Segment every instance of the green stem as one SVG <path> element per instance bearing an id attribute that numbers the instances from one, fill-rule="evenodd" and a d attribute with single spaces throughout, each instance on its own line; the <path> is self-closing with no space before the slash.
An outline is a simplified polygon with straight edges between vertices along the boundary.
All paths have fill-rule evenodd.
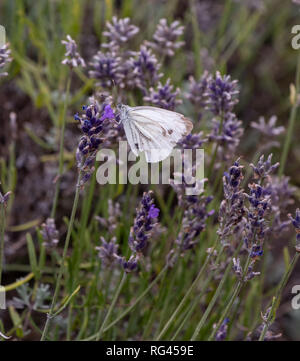
<path id="1" fill-rule="evenodd" d="M 102 335 L 102 334 L 112 312 L 122 289 L 127 278 L 127 274 L 125 271 L 124 273 L 117 290 L 116 290 L 114 297 L 103 322 L 99 332 L 96 338 L 96 341 L 98 341 Z"/>
<path id="2" fill-rule="evenodd" d="M 295 253 L 295 254 L 286 271 L 282 278 L 275 295 L 273 299 L 272 305 L 270 310 L 266 321 L 264 324 L 263 329 L 260 336 L 259 341 L 263 341 L 267 332 L 269 328 L 276 316 L 276 312 L 279 306 L 280 302 L 280 298 L 282 293 L 297 262 L 300 256 L 300 253 Z"/>
<path id="3" fill-rule="evenodd" d="M 1 222 L 0 241 L 0 286 L 1 284 L 2 278 L 3 262 L 4 252 L 5 228 L 5 211 L 4 204 L 0 204 L 1 213 L 0 218 L 1 216 Z"/>
<path id="4" fill-rule="evenodd" d="M 249 253 L 244 269 L 242 277 L 240 281 L 238 281 L 230 299 L 225 309 L 222 314 L 222 315 L 213 331 L 212 332 L 208 340 L 210 341 L 214 339 L 217 332 L 220 328 L 223 322 L 229 313 L 232 307 L 242 288 L 245 282 L 245 277 L 247 274 L 248 268 L 250 264 L 251 260 L 250 253 Z"/>
<path id="5" fill-rule="evenodd" d="M 61 177 L 63 173 L 64 157 L 64 137 L 66 125 L 66 111 L 68 103 L 69 93 L 70 93 L 71 75 L 72 74 L 70 71 L 67 82 L 65 99 L 63 108 L 62 121 L 61 129 L 60 134 L 60 141 L 59 158 L 59 162 L 58 177 L 56 181 L 54 198 L 51 213 L 51 218 L 55 218 L 55 215 L 58 201 L 59 191 L 60 191 Z"/>
<path id="6" fill-rule="evenodd" d="M 201 42 L 202 44 L 201 37 L 201 32 L 199 28 L 196 13 L 196 5 L 195 0 L 190 0 L 189 6 L 190 8 L 190 14 L 193 31 L 193 48 L 195 56 L 194 58 L 195 62 L 195 73 L 197 78 L 199 78 L 201 74 L 202 70 L 201 57 L 200 59 Z"/>
<path id="7" fill-rule="evenodd" d="M 216 272 L 210 272 L 203 285 L 201 290 L 199 294 L 194 300 L 188 311 L 186 312 L 185 316 L 176 331 L 172 338 L 172 342 L 175 339 L 184 326 L 187 321 L 191 315 L 196 306 L 200 301 L 205 292 L 207 287 L 212 279 L 215 273 Z M 224 250 L 224 249 L 223 245 L 220 250 L 217 258 L 215 262 L 217 264 L 219 264 L 222 255 Z"/>
<path id="8" fill-rule="evenodd" d="M 43 342 L 46 338 L 50 324 L 50 321 L 53 316 L 55 305 L 57 301 L 59 293 L 61 282 L 62 277 L 64 272 L 65 263 L 72 230 L 77 209 L 79 197 L 80 190 L 81 170 L 79 173 L 76 187 L 76 191 L 73 204 L 70 220 L 68 226 L 67 234 L 66 236 L 62 259 L 57 279 L 55 290 L 50 309 L 49 313 L 48 313 L 46 322 L 41 339 Z"/>
<path id="9" fill-rule="evenodd" d="M 145 296 L 150 290 L 159 280 L 167 270 L 168 266 L 166 265 L 160 272 L 157 276 L 151 283 L 131 305 L 119 316 L 106 327 L 104 327 L 103 332 L 105 332 L 115 325 L 118 322 L 126 316 Z M 85 341 L 89 341 L 94 339 L 98 337 L 99 333 L 98 331 L 97 333 L 85 339 Z"/>
<path id="10" fill-rule="evenodd" d="M 207 318 L 215 304 L 215 303 L 219 296 L 230 271 L 232 269 L 232 265 L 233 264 L 229 263 L 221 280 L 215 292 L 213 297 L 210 302 L 196 328 L 192 336 L 191 341 L 195 341 L 201 330 L 207 319 Z M 236 254 L 238 254 L 240 250 L 242 244 L 242 242 L 235 253 Z"/>
<path id="11" fill-rule="evenodd" d="M 210 177 L 212 173 L 214 166 L 214 165 L 217 155 L 219 144 L 218 142 L 217 142 L 213 155 L 211 159 L 210 166 L 208 172 L 207 178 L 210 179 Z M 222 133 L 224 120 L 224 115 L 225 117 L 223 110 L 222 113 L 220 116 L 220 124 L 218 132 L 218 136 L 219 135 Z"/>
<path id="12" fill-rule="evenodd" d="M 187 291 L 185 295 L 182 299 L 178 306 L 164 327 L 155 340 L 155 341 L 159 341 L 166 332 L 177 315 L 180 312 L 188 298 L 198 283 L 209 261 L 211 255 L 211 254 L 207 255 L 206 259 L 203 265 L 194 281 L 190 287 Z"/>
<path id="13" fill-rule="evenodd" d="M 283 147 L 283 151 L 281 156 L 279 172 L 279 176 L 282 176 L 285 168 L 286 162 L 294 131 L 295 122 L 297 113 L 298 105 L 297 97 L 293 101 L 289 119 L 289 123 L 286 137 L 285 138 L 285 142 Z M 296 91 L 295 97 L 299 96 L 298 95 L 300 86 L 300 52 L 298 56 L 296 75 L 295 83 Z"/>

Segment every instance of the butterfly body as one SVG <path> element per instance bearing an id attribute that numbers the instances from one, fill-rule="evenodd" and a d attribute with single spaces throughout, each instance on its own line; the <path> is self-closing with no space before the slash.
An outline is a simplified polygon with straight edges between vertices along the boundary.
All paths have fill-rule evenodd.
<path id="1" fill-rule="evenodd" d="M 145 152 L 146 162 L 158 162 L 168 157 L 179 140 L 184 136 L 190 133 L 193 127 L 191 121 L 179 113 L 151 106 L 144 106 L 132 107 L 121 104 L 118 108 L 120 120 L 123 124 L 127 139 L 133 153 L 137 156 L 139 152 Z"/>

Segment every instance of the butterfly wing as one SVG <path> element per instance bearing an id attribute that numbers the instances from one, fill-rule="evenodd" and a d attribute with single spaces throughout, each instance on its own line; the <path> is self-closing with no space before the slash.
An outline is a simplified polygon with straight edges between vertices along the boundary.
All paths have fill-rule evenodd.
<path id="1" fill-rule="evenodd" d="M 138 107 L 130 108 L 128 115 L 128 121 L 124 123 L 125 132 L 133 153 L 137 155 L 138 151 L 144 151 L 147 162 L 157 162 L 167 158 L 178 141 L 185 135 L 189 134 L 193 127 L 191 121 L 186 118 L 181 114 L 163 109 L 149 106 Z"/>

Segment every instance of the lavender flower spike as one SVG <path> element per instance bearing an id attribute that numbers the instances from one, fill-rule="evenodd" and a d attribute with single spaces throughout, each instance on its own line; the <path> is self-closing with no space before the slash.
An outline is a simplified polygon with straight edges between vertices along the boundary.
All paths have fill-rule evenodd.
<path id="1" fill-rule="evenodd" d="M 225 172 L 223 179 L 224 199 L 221 203 L 219 213 L 219 221 L 220 225 L 217 232 L 220 237 L 221 242 L 225 244 L 228 237 L 235 232 L 238 228 L 243 219 L 245 212 L 244 202 L 245 196 L 242 189 L 240 187 L 242 181 L 244 177 L 242 172 L 243 168 L 239 163 L 239 158 L 234 163 L 232 167 L 230 167 L 229 172 Z"/>
<path id="2" fill-rule="evenodd" d="M 55 222 L 53 218 L 47 218 L 46 222 L 42 224 L 42 231 L 41 233 L 44 240 L 44 245 L 47 247 L 56 247 L 59 241 L 59 234 L 55 224 Z"/>
<path id="3" fill-rule="evenodd" d="M 198 115 L 198 119 L 200 120 L 202 116 L 202 113 L 205 107 L 207 98 L 206 97 L 207 92 L 208 88 L 208 85 L 211 79 L 211 77 L 207 71 L 205 71 L 198 82 L 191 76 L 189 79 L 189 92 L 185 95 L 188 100 L 195 106 L 196 111 Z"/>
<path id="4" fill-rule="evenodd" d="M 4 205 L 4 206 L 6 205 L 8 201 L 10 196 L 12 193 L 13 192 L 9 191 L 3 195 L 2 194 L 0 191 L 0 205 Z"/>
<path id="5" fill-rule="evenodd" d="M 107 21 L 106 26 L 107 30 L 102 33 L 109 39 L 109 42 L 102 44 L 103 47 L 113 49 L 111 48 L 116 48 L 120 47 L 127 42 L 139 32 L 139 28 L 134 25 L 130 24 L 130 18 L 119 19 L 114 15 L 111 23 Z"/>
<path id="6" fill-rule="evenodd" d="M 115 257 L 126 273 L 129 273 L 134 271 L 137 269 L 138 261 L 139 257 L 136 255 L 131 255 L 128 261 L 123 257 L 116 255 L 115 256 Z"/>
<path id="7" fill-rule="evenodd" d="M 300 252 L 300 211 L 299 207 L 296 211 L 295 218 L 293 218 L 291 214 L 288 215 L 296 231 L 296 247 L 295 247 L 297 252 Z"/>
<path id="8" fill-rule="evenodd" d="M 114 263 L 116 259 L 116 255 L 118 250 L 118 246 L 116 243 L 116 237 L 114 237 L 108 242 L 107 243 L 103 236 L 100 238 L 103 245 L 95 247 L 95 249 L 99 252 L 98 255 L 101 260 L 102 260 L 103 264 L 103 266 L 107 268 L 108 267 L 114 264 Z"/>
<path id="9" fill-rule="evenodd" d="M 2 68 L 4 68 L 8 63 L 12 61 L 12 59 L 10 56 L 11 50 L 10 52 L 9 45 L 10 44 L 4 44 L 0 49 L 0 77 L 4 77 L 8 75 L 8 73 L 6 72 L 1 72 Z"/>
<path id="10" fill-rule="evenodd" d="M 163 85 L 159 82 L 156 90 L 150 87 L 149 94 L 143 98 L 144 101 L 152 103 L 155 106 L 169 110 L 174 110 L 176 106 L 182 103 L 181 99 L 176 99 L 177 97 L 180 93 L 180 89 L 178 88 L 177 87 L 175 91 L 173 91 L 173 85 L 170 84 L 170 79 L 168 79 L 165 85 Z"/>
<path id="11" fill-rule="evenodd" d="M 100 145 L 104 140 L 100 137 L 106 129 L 107 123 L 111 121 L 115 116 L 115 115 L 109 103 L 105 102 L 100 105 L 94 98 L 90 105 L 83 107 L 83 113 L 80 117 L 79 114 L 75 114 L 74 119 L 80 123 L 80 127 L 84 135 L 81 138 L 76 153 L 77 166 L 85 173 L 82 179 L 81 184 L 85 183 L 91 176 L 94 170 L 93 164 Z"/>
<path id="12" fill-rule="evenodd" d="M 72 39 L 70 35 L 67 35 L 67 40 L 62 40 L 61 43 L 65 45 L 66 49 L 65 58 L 62 62 L 62 64 L 70 66 L 70 68 L 75 68 L 79 66 L 85 67 L 86 65 L 84 60 L 77 51 L 77 46 L 76 42 Z"/>
<path id="13" fill-rule="evenodd" d="M 112 88 L 115 84 L 123 88 L 123 80 L 124 76 L 122 72 L 121 65 L 121 59 L 115 52 L 111 52 L 103 53 L 102 51 L 98 51 L 96 55 L 95 55 L 90 63 L 91 69 L 89 72 L 89 77 L 96 80 L 96 86 L 99 86 L 103 88 Z"/>
<path id="14" fill-rule="evenodd" d="M 228 326 L 229 320 L 229 318 L 225 318 L 219 329 L 216 334 L 215 339 L 217 341 L 224 341 L 226 337 L 227 333 Z"/>
<path id="15" fill-rule="evenodd" d="M 148 94 L 148 90 L 149 86 L 153 86 L 157 84 L 158 80 L 160 79 L 162 75 L 159 71 L 161 64 L 159 64 L 157 59 L 151 50 L 144 45 L 142 45 L 138 53 L 134 54 L 135 56 L 130 58 L 129 61 L 131 64 L 132 71 L 134 76 L 135 84 L 138 88 L 142 89 L 145 95 Z"/>
<path id="16" fill-rule="evenodd" d="M 156 220 L 159 215 L 160 210 L 155 206 L 151 190 L 147 193 L 145 192 L 141 201 L 141 205 L 137 210 L 137 214 L 132 229 L 131 229 L 128 242 L 130 247 L 133 252 L 138 253 L 142 251 L 146 247 L 148 239 L 150 238 L 152 230 L 156 223 Z"/>
<path id="17" fill-rule="evenodd" d="M 257 178 L 261 179 L 265 178 L 280 166 L 278 162 L 272 165 L 271 160 L 272 162 L 272 154 L 270 154 L 267 159 L 268 160 L 264 161 L 264 155 L 261 156 L 256 166 L 255 165 L 251 163 L 250 165 L 253 169 L 255 178 Z"/>
<path id="18" fill-rule="evenodd" d="M 260 117 L 258 121 L 259 122 L 251 122 L 251 127 L 256 129 L 266 136 L 270 137 L 274 137 L 279 135 L 285 131 L 285 128 L 282 126 L 276 127 L 277 118 L 274 114 L 269 120 L 269 122 L 266 122 L 264 117 Z"/>
<path id="19" fill-rule="evenodd" d="M 153 36 L 154 42 L 147 42 L 148 45 L 160 53 L 167 56 L 173 56 L 176 50 L 180 48 L 185 44 L 184 41 L 179 41 L 178 38 L 182 35 L 184 30 L 184 26 L 181 26 L 179 21 L 174 21 L 169 26 L 166 19 L 161 19 Z"/>
<path id="20" fill-rule="evenodd" d="M 226 113 L 231 112 L 234 106 L 238 101 L 237 96 L 239 92 L 236 79 L 232 81 L 230 76 L 228 75 L 221 76 L 220 72 L 217 70 L 215 77 L 211 79 L 208 88 L 207 94 L 206 94 L 208 98 L 207 103 L 207 107 L 214 115 L 218 116 L 222 116 Z"/>

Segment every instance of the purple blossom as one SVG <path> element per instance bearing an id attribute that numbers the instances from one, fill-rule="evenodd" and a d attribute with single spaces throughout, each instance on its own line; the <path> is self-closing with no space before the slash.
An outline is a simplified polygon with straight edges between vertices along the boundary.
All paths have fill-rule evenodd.
<path id="1" fill-rule="evenodd" d="M 226 146 L 231 150 L 231 154 L 239 144 L 241 138 L 243 134 L 242 121 L 238 120 L 235 114 L 230 112 L 225 114 L 224 115 L 222 123 L 219 118 L 214 118 L 212 121 L 214 127 L 208 138 L 211 140 L 218 142 L 222 147 Z M 224 151 L 221 149 L 222 153 Z"/>
<path id="2" fill-rule="evenodd" d="M 101 260 L 102 260 L 103 264 L 103 266 L 107 268 L 108 267 L 113 265 L 116 259 L 116 255 L 118 250 L 118 246 L 116 243 L 116 237 L 114 237 L 108 242 L 107 243 L 103 236 L 100 239 L 102 243 L 101 247 L 100 245 L 94 248 L 98 251 L 98 255 Z"/>
<path id="3" fill-rule="evenodd" d="M 11 55 L 10 57 L 11 52 L 9 48 L 9 44 L 6 44 L 1 47 L 0 48 L 0 77 L 4 77 L 8 75 L 8 73 L 6 72 L 1 72 L 4 67 L 10 62 L 12 61 Z"/>
<path id="4" fill-rule="evenodd" d="M 74 119 L 78 121 L 81 129 L 84 134 L 80 139 L 76 154 L 77 165 L 84 173 L 81 184 L 83 184 L 89 180 L 94 170 L 93 164 L 94 164 L 95 157 L 101 143 L 103 143 L 104 139 L 100 137 L 105 132 L 107 124 L 111 121 L 114 114 L 110 105 L 104 102 L 100 105 L 94 98 L 89 106 L 84 106 L 82 115 L 75 114 Z"/>
<path id="5" fill-rule="evenodd" d="M 96 55 L 95 55 L 90 63 L 91 69 L 89 72 L 89 77 L 96 80 L 96 86 L 99 86 L 103 88 L 111 88 L 116 85 L 116 86 L 123 87 L 123 80 L 124 76 L 122 72 L 121 65 L 122 60 L 114 51 L 105 53 L 101 52 L 103 51 L 98 51 Z"/>
<path id="6" fill-rule="evenodd" d="M 134 54 L 135 55 L 129 59 L 132 65 L 133 73 L 135 81 L 135 86 L 141 89 L 146 96 L 149 86 L 153 86 L 157 84 L 158 80 L 160 79 L 162 75 L 159 71 L 161 65 L 159 64 L 157 59 L 150 49 L 149 49 L 144 45 L 142 45 L 139 52 Z"/>
<path id="7" fill-rule="evenodd" d="M 125 257 L 120 257 L 122 256 L 115 255 L 115 257 L 117 260 L 117 261 L 122 267 L 126 273 L 129 273 L 134 271 L 137 269 L 139 257 L 138 255 L 134 254 L 135 255 L 131 255 L 129 259 L 127 261 Z"/>
<path id="8" fill-rule="evenodd" d="M 139 32 L 139 28 L 137 26 L 130 24 L 130 18 L 119 19 L 114 15 L 111 22 L 106 22 L 106 29 L 103 33 L 103 36 L 107 37 L 109 41 L 102 44 L 103 47 L 118 50 L 118 48 L 125 44 Z"/>
<path id="9" fill-rule="evenodd" d="M 276 127 L 277 117 L 274 115 L 270 117 L 269 122 L 266 122 L 264 117 L 260 117 L 258 121 L 259 122 L 251 122 L 251 127 L 256 129 L 264 135 L 268 137 L 275 137 L 279 135 L 284 132 L 285 132 L 285 128 L 282 126 Z"/>
<path id="10" fill-rule="evenodd" d="M 114 119 L 115 117 L 114 111 L 113 110 L 109 104 L 107 104 L 106 106 L 105 104 L 104 111 L 101 117 L 101 121 L 103 121 L 107 119 Z"/>
<path id="11" fill-rule="evenodd" d="M 170 79 L 168 79 L 166 83 L 164 85 L 159 82 L 156 89 L 150 87 L 148 95 L 144 96 L 143 100 L 146 102 L 149 102 L 156 106 L 169 110 L 174 110 L 176 106 L 182 103 L 181 99 L 177 99 L 177 98 L 180 93 L 180 89 L 178 88 L 177 87 L 175 91 L 173 91 L 173 85 L 170 84 Z"/>
<path id="12" fill-rule="evenodd" d="M 157 208 L 156 208 L 154 204 L 152 204 L 149 211 L 149 217 L 152 218 L 157 218 L 159 215 L 160 210 Z"/>
<path id="13" fill-rule="evenodd" d="M 227 335 L 228 326 L 229 320 L 229 318 L 225 318 L 221 325 L 219 329 L 216 333 L 215 340 L 218 341 L 224 341 Z"/>
<path id="14" fill-rule="evenodd" d="M 273 221 L 270 225 L 270 232 L 272 233 L 272 237 L 279 237 L 283 231 L 287 229 L 290 223 L 290 220 L 281 220 L 281 215 L 286 213 L 287 209 L 290 205 L 294 203 L 293 196 L 296 188 L 289 184 L 289 177 L 284 177 L 268 176 L 266 185 L 264 185 L 264 194 L 269 195 L 271 199 L 272 217 Z"/>
<path id="15" fill-rule="evenodd" d="M 140 206 L 137 210 L 137 213 L 135 218 L 133 227 L 131 229 L 128 242 L 130 247 L 133 252 L 140 252 L 146 247 L 148 239 L 150 238 L 153 229 L 156 224 L 156 219 L 159 214 L 159 209 L 155 207 L 154 202 L 151 190 L 147 194 L 146 191 L 143 195 Z"/>
<path id="16" fill-rule="evenodd" d="M 10 196 L 12 193 L 13 192 L 9 191 L 3 195 L 0 191 L 0 205 L 6 205 L 10 197 Z"/>
<path id="17" fill-rule="evenodd" d="M 268 160 L 264 161 L 264 155 L 261 156 L 257 164 L 258 165 L 255 165 L 251 163 L 250 165 L 253 169 L 255 178 L 258 179 L 263 179 L 265 178 L 275 170 L 279 167 L 279 163 L 276 163 L 272 165 L 272 154 L 270 154 L 267 159 Z"/>
<path id="18" fill-rule="evenodd" d="M 296 251 L 299 252 L 300 252 L 300 209 L 298 208 L 296 209 L 295 218 L 293 218 L 291 214 L 288 215 L 296 231 Z"/>
<path id="19" fill-rule="evenodd" d="M 208 211 L 208 207 L 211 202 L 213 198 L 212 196 L 199 196 L 196 195 L 192 196 L 185 196 L 183 203 L 184 209 L 184 213 L 183 217 L 182 226 L 178 236 L 175 242 L 181 253 L 184 253 L 188 250 L 193 249 L 198 242 L 200 234 L 205 230 L 206 224 L 207 219 L 214 214 L 214 210 Z"/>
<path id="20" fill-rule="evenodd" d="M 258 247 L 262 247 L 264 240 L 269 229 L 267 226 L 266 216 L 270 214 L 271 208 L 271 201 L 269 195 L 265 195 L 264 188 L 258 184 L 254 183 L 249 185 L 250 190 L 249 194 L 245 194 L 249 202 L 249 206 L 246 212 L 247 217 L 247 221 L 244 228 L 243 235 L 244 241 L 247 248 L 251 255 L 252 250 L 259 249 Z"/>
<path id="21" fill-rule="evenodd" d="M 42 224 L 42 229 L 41 233 L 44 240 L 44 245 L 47 247 L 56 247 L 59 241 L 59 233 L 56 227 L 55 222 L 53 218 L 47 218 L 46 222 Z"/>
<path id="22" fill-rule="evenodd" d="M 260 274 L 260 272 L 255 272 L 253 271 L 253 267 L 255 263 L 255 260 L 252 260 L 248 268 L 247 272 L 243 278 L 244 272 L 240 263 L 240 259 L 238 258 L 233 258 L 233 269 L 236 275 L 240 281 L 245 282 L 249 281 Z"/>
<path id="23" fill-rule="evenodd" d="M 118 226 L 121 215 L 121 211 L 120 204 L 117 202 L 113 202 L 110 198 L 108 201 L 108 217 L 103 217 L 95 216 L 95 218 L 99 223 L 102 227 L 106 228 L 110 234 L 110 235 L 114 235 L 116 230 Z"/>
<path id="24" fill-rule="evenodd" d="M 214 115 L 222 117 L 225 114 L 231 112 L 235 104 L 237 104 L 238 100 L 237 96 L 239 92 L 236 79 L 232 81 L 230 76 L 228 75 L 221 76 L 220 72 L 217 71 L 215 77 L 210 79 L 208 87 L 207 94 L 206 94 L 208 99 L 206 103 L 208 108 Z"/>
<path id="25" fill-rule="evenodd" d="M 154 49 L 159 53 L 166 56 L 173 56 L 176 50 L 180 48 L 184 45 L 184 41 L 179 41 L 178 38 L 182 35 L 184 30 L 184 26 L 181 26 L 179 21 L 174 21 L 169 26 L 166 19 L 161 19 L 153 36 L 154 42 L 147 42 L 147 44 Z"/>
<path id="26" fill-rule="evenodd" d="M 239 163 L 239 159 L 234 162 L 233 167 L 230 167 L 229 171 L 224 173 L 223 182 L 224 195 L 224 199 L 221 203 L 219 211 L 219 228 L 217 232 L 219 236 L 222 243 L 225 244 L 230 235 L 234 234 L 238 230 L 241 223 L 243 219 L 245 212 L 245 205 L 244 207 L 245 196 L 242 189 L 240 187 L 242 181 L 244 177 L 242 172 L 243 168 Z"/>
<path id="27" fill-rule="evenodd" d="M 186 95 L 186 98 L 194 105 L 199 121 L 202 117 L 202 114 L 206 104 L 208 87 L 211 77 L 207 71 L 205 71 L 198 82 L 191 76 L 189 79 L 189 91 Z"/>
<path id="28" fill-rule="evenodd" d="M 80 66 L 84 67 L 86 66 L 85 62 L 78 52 L 77 51 L 77 46 L 76 42 L 72 39 L 70 35 L 67 35 L 67 40 L 62 40 L 61 43 L 65 45 L 66 49 L 65 58 L 62 62 L 62 64 L 67 65 L 73 68 Z"/>
<path id="29" fill-rule="evenodd" d="M 257 245 L 255 243 L 252 247 L 251 254 L 250 252 L 250 257 L 253 258 L 259 257 L 263 255 L 263 249 L 261 245 Z"/>
<path id="30" fill-rule="evenodd" d="M 184 149 L 197 149 L 201 148 L 203 144 L 207 142 L 207 139 L 204 138 L 202 130 L 201 132 L 194 134 L 196 133 L 191 133 L 186 136 L 179 141 L 178 144 Z"/>

